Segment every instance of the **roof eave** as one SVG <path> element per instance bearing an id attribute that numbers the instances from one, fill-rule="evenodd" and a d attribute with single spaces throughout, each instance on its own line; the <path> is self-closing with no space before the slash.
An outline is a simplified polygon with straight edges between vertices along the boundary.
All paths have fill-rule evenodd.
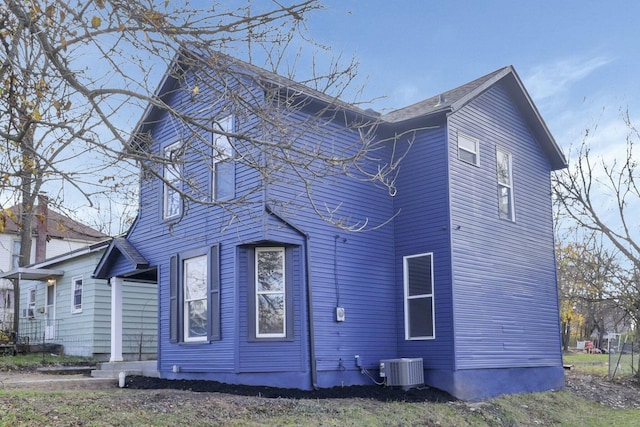
<path id="1" fill-rule="evenodd" d="M 60 277 L 64 275 L 64 271 L 59 269 L 48 269 L 25 267 L 21 267 L 5 273 L 0 273 L 0 279 L 7 279 L 30 280 L 41 280 L 56 277 Z"/>
<path id="2" fill-rule="evenodd" d="M 512 83 L 517 85 L 517 89 L 516 93 L 521 95 L 515 99 L 524 113 L 528 115 L 527 119 L 537 137 L 542 141 L 543 148 L 548 157 L 553 170 L 565 169 L 568 165 L 566 158 L 560 147 L 551 133 L 542 116 L 515 70 L 510 66 L 510 75 L 514 77 Z"/>
<path id="3" fill-rule="evenodd" d="M 135 255 L 132 255 L 128 249 L 120 242 L 127 239 L 120 237 L 117 238 L 114 238 L 94 270 L 93 277 L 99 279 L 107 279 L 111 278 L 108 274 L 112 264 L 113 257 L 116 256 L 115 251 L 116 251 L 130 263 L 132 267 L 131 271 L 143 271 L 148 270 L 152 267 L 140 254 L 138 260 Z M 144 262 L 140 262 L 141 259 L 144 259 Z M 133 250 L 137 252 L 134 247 Z"/>
<path id="4" fill-rule="evenodd" d="M 478 87 L 455 102 L 451 106 L 452 113 L 462 108 L 498 82 L 503 80 L 508 87 L 516 103 L 525 117 L 532 130 L 540 142 L 549 160 L 552 170 L 559 170 L 567 167 L 567 162 L 565 157 L 550 131 L 517 73 L 512 66 L 508 66 Z"/>

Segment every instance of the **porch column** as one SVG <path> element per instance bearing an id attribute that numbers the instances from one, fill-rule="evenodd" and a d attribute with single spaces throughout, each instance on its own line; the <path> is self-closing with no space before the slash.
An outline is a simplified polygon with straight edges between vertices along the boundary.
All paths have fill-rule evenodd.
<path id="1" fill-rule="evenodd" d="M 123 278 L 113 277 L 110 279 L 111 291 L 111 349 L 110 362 L 119 362 L 123 361 L 122 350 L 122 314 L 123 292 Z"/>

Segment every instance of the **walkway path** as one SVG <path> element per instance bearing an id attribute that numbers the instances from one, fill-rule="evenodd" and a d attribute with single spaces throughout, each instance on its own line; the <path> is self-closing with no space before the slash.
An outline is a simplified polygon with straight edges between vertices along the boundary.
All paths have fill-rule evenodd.
<path id="1" fill-rule="evenodd" d="M 118 388 L 118 380 L 106 378 L 95 378 L 79 374 L 67 375 L 57 375 L 29 372 L 0 372 L 0 391 L 3 390 L 104 390 Z"/>

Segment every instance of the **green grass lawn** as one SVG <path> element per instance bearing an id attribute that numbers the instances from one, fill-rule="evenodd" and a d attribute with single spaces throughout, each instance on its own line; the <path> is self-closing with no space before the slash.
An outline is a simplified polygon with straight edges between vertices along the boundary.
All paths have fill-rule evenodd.
<path id="1" fill-rule="evenodd" d="M 577 371 L 600 376 L 608 376 L 609 372 L 609 354 L 598 354 L 576 353 L 572 354 L 567 354 L 563 355 L 563 363 L 566 365 L 573 365 L 573 369 Z"/>
<path id="2" fill-rule="evenodd" d="M 609 360 L 611 355 L 612 363 L 616 363 L 618 366 L 612 366 L 611 373 L 615 373 L 615 378 L 634 375 L 634 369 L 638 369 L 638 360 L 640 355 L 622 354 L 614 354 L 610 355 L 606 354 L 573 353 L 563 355 L 563 363 L 566 365 L 573 365 L 573 369 L 579 372 L 587 373 L 592 375 L 605 376 L 610 376 Z"/>
<path id="3" fill-rule="evenodd" d="M 171 390 L 143 390 L 117 389 L 108 391 L 29 391 L 3 390 L 0 386 L 0 426 L 132 426 L 214 425 L 229 426 L 297 425 L 314 426 L 383 426 L 398 425 L 482 426 L 586 426 L 593 427 L 617 425 L 624 426 L 638 425 L 640 409 L 614 409 L 584 399 L 567 390 L 509 395 L 478 402 L 417 403 L 397 402 L 383 402 L 366 399 L 328 399 L 309 400 L 279 399 Z M 0 371 L 27 368 L 55 364 L 88 363 L 88 359 L 46 355 L 38 354 L 18 357 L 0 357 Z M 607 376 L 608 355 L 592 355 L 576 353 L 564 356 L 564 363 L 573 364 L 575 370 Z"/>
<path id="4" fill-rule="evenodd" d="M 118 389 L 111 391 L 13 391 L 0 389 L 0 426 L 174 426 L 178 425 L 201 426 L 368 426 L 488 426 L 493 427 L 516 426 L 520 427 L 545 426 L 633 426 L 640 418 L 640 409 L 613 409 L 586 400 L 566 391 L 510 395 L 478 402 L 452 402 L 446 403 L 424 402 L 413 403 L 401 402 L 383 402 L 366 399 L 320 399 L 314 400 L 276 399 L 171 390 L 140 390 Z"/>
<path id="5" fill-rule="evenodd" d="M 32 353 L 32 354 L 9 356 L 0 356 L 0 371 L 7 371 L 24 369 L 33 370 L 39 367 L 45 366 L 83 364 L 91 364 L 92 360 L 88 358 L 74 356 L 54 355 L 47 353 Z"/>

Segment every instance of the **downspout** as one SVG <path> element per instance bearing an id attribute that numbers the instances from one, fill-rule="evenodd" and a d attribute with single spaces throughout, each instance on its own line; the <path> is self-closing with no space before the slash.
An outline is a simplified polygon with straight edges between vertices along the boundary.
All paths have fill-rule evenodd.
<path id="1" fill-rule="evenodd" d="M 312 276 L 310 266 L 310 246 L 309 244 L 310 236 L 305 232 L 296 226 L 292 224 L 273 210 L 268 203 L 265 203 L 265 211 L 279 220 L 291 228 L 304 237 L 305 259 L 305 270 L 307 301 L 307 305 L 309 332 L 309 342 L 311 381 L 313 389 L 318 389 L 317 380 L 317 371 L 315 353 L 315 347 L 314 328 L 313 317 L 312 280 Z"/>

